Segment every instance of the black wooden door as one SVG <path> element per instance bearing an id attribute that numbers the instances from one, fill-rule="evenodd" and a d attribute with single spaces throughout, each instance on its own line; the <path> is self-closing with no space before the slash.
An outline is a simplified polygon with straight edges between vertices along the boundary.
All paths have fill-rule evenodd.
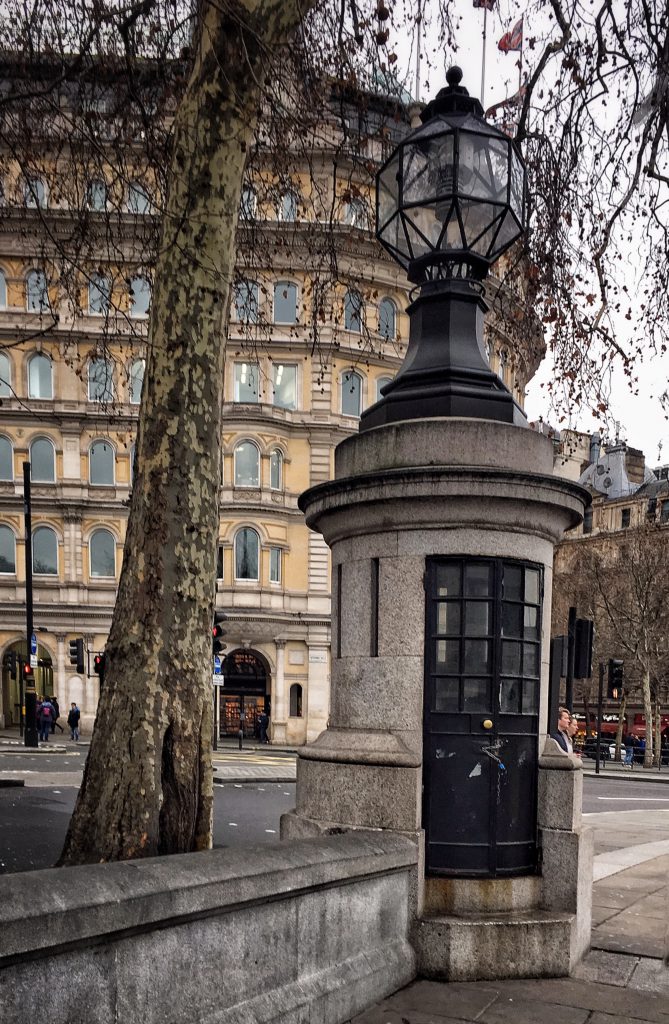
<path id="1" fill-rule="evenodd" d="M 425 676 L 423 825 L 426 832 L 426 871 L 430 875 L 490 877 L 532 873 L 536 868 L 536 800 L 542 585 L 542 566 L 503 559 L 437 558 L 428 560 L 426 578 L 426 672 Z"/>

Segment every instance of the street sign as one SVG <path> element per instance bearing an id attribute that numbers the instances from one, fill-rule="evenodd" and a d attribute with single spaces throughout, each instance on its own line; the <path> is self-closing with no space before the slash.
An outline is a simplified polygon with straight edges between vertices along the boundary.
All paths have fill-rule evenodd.
<path id="1" fill-rule="evenodd" d="M 37 639 L 34 633 L 31 635 L 30 648 L 30 655 L 37 655 Z M 32 664 L 32 658 L 31 660 L 31 666 Z"/>
<path id="2" fill-rule="evenodd" d="M 220 656 L 216 655 L 214 657 L 214 664 L 213 675 L 221 675 L 221 670 L 222 664 Z"/>
<path id="3" fill-rule="evenodd" d="M 38 659 L 36 654 L 31 653 L 30 658 L 30 667 L 33 668 L 37 668 L 38 666 Z"/>
<path id="4" fill-rule="evenodd" d="M 213 674 L 212 679 L 213 685 L 221 687 L 225 685 L 225 679 L 223 675 L 217 675 Z"/>

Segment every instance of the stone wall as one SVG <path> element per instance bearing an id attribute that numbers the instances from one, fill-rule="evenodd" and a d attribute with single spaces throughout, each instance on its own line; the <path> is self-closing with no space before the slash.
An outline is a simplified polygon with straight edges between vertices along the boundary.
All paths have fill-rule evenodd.
<path id="1" fill-rule="evenodd" d="M 3 1024 L 105 1024 L 140 1021 L 144 1024 L 305 1024 L 339 1024 L 407 983 L 415 976 L 415 958 L 407 939 L 409 871 L 417 859 L 415 844 L 395 834 L 360 832 L 275 845 L 34 872 L 0 878 L 0 1013 Z"/>

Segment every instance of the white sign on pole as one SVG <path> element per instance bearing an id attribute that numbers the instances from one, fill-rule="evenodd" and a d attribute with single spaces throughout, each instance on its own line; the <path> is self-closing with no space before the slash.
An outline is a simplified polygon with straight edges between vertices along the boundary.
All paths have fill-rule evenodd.
<path id="1" fill-rule="evenodd" d="M 38 659 L 36 654 L 31 654 L 30 657 L 30 667 L 33 668 L 37 668 L 38 666 Z"/>

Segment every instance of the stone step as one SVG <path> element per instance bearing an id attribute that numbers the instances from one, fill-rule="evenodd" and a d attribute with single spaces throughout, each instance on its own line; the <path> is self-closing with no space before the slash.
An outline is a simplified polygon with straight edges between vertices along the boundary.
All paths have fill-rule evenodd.
<path id="1" fill-rule="evenodd" d="M 470 981 L 509 978 L 568 976 L 570 969 L 570 939 L 576 916 L 570 913 L 536 910 L 525 910 L 502 913 L 447 915 L 419 918 L 412 927 L 412 943 L 418 956 L 419 974 L 423 977 L 446 981 Z"/>

